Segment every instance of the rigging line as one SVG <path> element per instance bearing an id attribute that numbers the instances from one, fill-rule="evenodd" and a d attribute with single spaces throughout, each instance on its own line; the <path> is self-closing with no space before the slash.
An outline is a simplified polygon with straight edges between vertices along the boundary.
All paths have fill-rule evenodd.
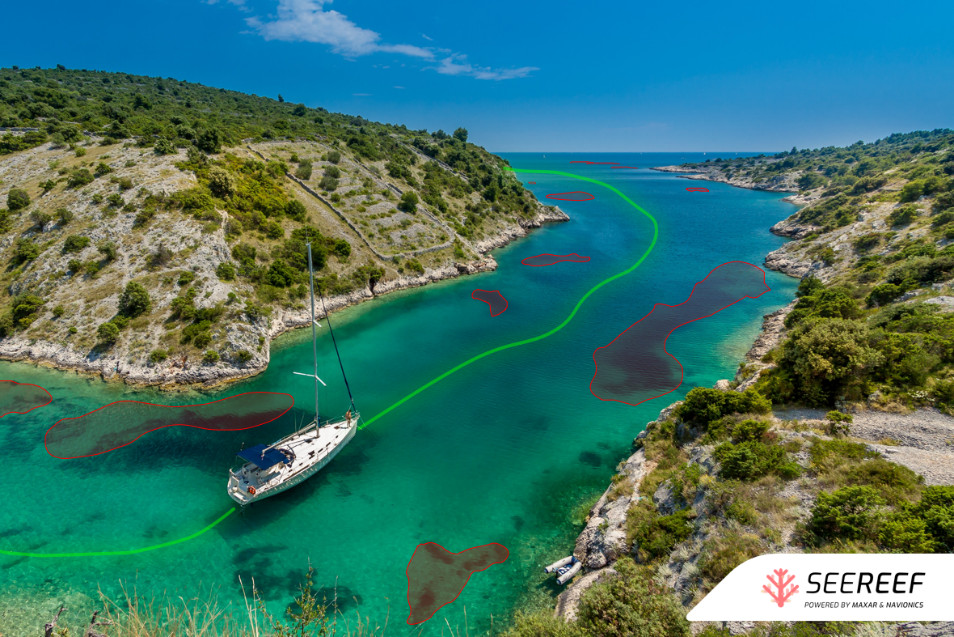
<path id="1" fill-rule="evenodd" d="M 558 325 L 539 335 L 499 346 L 476 355 L 452 368 L 416 389 L 364 422 L 358 429 L 363 429 L 420 393 L 456 372 L 492 354 L 540 341 L 560 331 L 568 325 L 588 298 L 604 286 L 634 271 L 645 261 L 656 245 L 659 234 L 658 222 L 652 215 L 615 187 L 607 183 L 587 177 L 562 171 L 550 170 L 526 170 L 503 167 L 506 171 L 526 173 L 558 175 L 577 179 L 605 187 L 616 194 L 650 220 L 653 226 L 653 235 L 649 245 L 636 262 L 627 268 L 599 282 L 583 295 L 565 319 Z"/>
<path id="2" fill-rule="evenodd" d="M 319 286 L 319 297 L 321 301 L 322 307 L 333 343 L 343 378 L 349 397 L 350 403 L 352 410 L 357 411 L 349 384 L 346 376 L 345 371 L 338 347 L 337 345 L 329 315 L 325 307 L 323 296 Z"/>

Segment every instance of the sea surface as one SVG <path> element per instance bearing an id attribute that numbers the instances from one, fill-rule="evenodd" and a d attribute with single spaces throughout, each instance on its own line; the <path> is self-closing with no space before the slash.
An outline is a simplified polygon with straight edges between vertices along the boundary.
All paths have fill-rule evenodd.
<path id="1" fill-rule="evenodd" d="M 646 167 L 703 160 L 716 154 L 561 154 L 505 153 L 514 168 L 568 171 L 610 183 L 657 218 L 660 238 L 641 267 L 594 292 L 566 327 L 546 339 L 489 356 L 454 373 L 363 429 L 326 469 L 302 485 L 230 516 L 210 531 L 184 543 L 144 553 L 60 558 L 0 556 L 0 632 L 36 631 L 62 603 L 73 626 L 85 619 L 99 592 L 114 598 L 126 592 L 173 601 L 216 597 L 220 606 L 244 613 L 240 578 L 248 592 L 253 580 L 271 612 L 281 616 L 311 564 L 322 595 L 339 599 L 338 624 L 386 626 L 388 635 L 435 635 L 452 628 L 478 636 L 505 625 L 517 606 L 546 604 L 559 590 L 541 567 L 571 552 L 586 510 L 630 451 L 633 439 L 663 408 L 692 388 L 731 377 L 759 330 L 762 316 L 792 300 L 797 281 L 769 271 L 765 280 L 772 291 L 676 330 L 667 348 L 685 366 L 684 384 L 672 393 L 636 406 L 599 400 L 588 390 L 594 371 L 593 353 L 651 310 L 654 303 L 679 304 L 714 267 L 735 259 L 761 265 L 765 254 L 784 243 L 767 229 L 796 210 L 777 193 L 749 191 L 650 171 Z M 266 373 L 215 392 L 164 394 L 19 363 L 0 363 L 0 378 L 43 385 L 53 395 L 53 403 L 25 415 L 9 415 L 0 420 L 4 494 L 0 515 L 0 549 L 42 553 L 130 551 L 195 534 L 233 506 L 224 489 L 234 453 L 244 445 L 272 442 L 311 415 L 312 387 L 308 378 L 291 374 L 311 369 L 310 331 L 300 329 L 275 341 Z M 542 202 L 547 194 L 583 190 L 596 196 L 589 202 L 557 202 L 572 220 L 547 226 L 495 252 L 499 270 L 391 294 L 332 316 L 357 406 L 368 419 L 457 364 L 490 348 L 541 334 L 563 321 L 590 287 L 635 263 L 649 245 L 653 227 L 646 217 L 605 187 L 563 176 L 520 172 L 519 176 Z M 224 433 L 172 428 L 151 433 L 130 446 L 93 458 L 59 461 L 44 450 L 43 435 L 54 422 L 123 399 L 182 404 L 213 400 L 246 391 L 283 391 L 295 395 L 295 408 L 283 418 L 254 430 Z M 473 576 L 457 600 L 417 627 L 408 626 L 406 566 L 418 543 L 435 542 L 454 552 L 496 541 L 509 549 L 509 559 Z M 320 396 L 325 415 L 340 415 L 348 406 L 326 327 L 319 330 L 320 375 L 328 384 Z M 529 255 L 574 253 L 590 257 L 590 261 L 532 268 L 520 262 Z M 487 304 L 470 297 L 474 289 L 499 290 L 509 303 L 506 311 L 492 318 Z M 572 160 L 619 162 L 637 170 L 576 163 Z M 708 186 L 710 193 L 686 192 L 693 186 Z"/>

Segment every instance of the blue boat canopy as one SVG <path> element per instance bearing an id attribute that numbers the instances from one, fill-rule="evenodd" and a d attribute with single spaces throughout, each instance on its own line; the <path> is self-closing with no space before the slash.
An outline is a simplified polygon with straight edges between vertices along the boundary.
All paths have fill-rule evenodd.
<path id="1" fill-rule="evenodd" d="M 256 465 L 262 469 L 267 469 L 275 465 L 287 461 L 286 457 L 281 452 L 274 448 L 270 449 L 265 444 L 260 444 L 255 446 L 245 449 L 237 453 L 238 456 Z"/>

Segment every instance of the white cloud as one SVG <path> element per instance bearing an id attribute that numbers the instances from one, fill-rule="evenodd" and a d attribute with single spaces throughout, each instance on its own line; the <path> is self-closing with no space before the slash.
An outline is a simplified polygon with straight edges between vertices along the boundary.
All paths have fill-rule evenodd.
<path id="1" fill-rule="evenodd" d="M 437 67 L 430 67 L 439 73 L 447 75 L 462 75 L 484 80 L 505 80 L 525 77 L 538 69 L 530 66 L 500 69 L 470 65 L 465 56 L 445 49 L 404 44 L 389 44 L 381 42 L 381 35 L 375 31 L 358 26 L 345 15 L 327 7 L 333 0 L 278 0 L 277 13 L 266 19 L 252 16 L 246 19 L 247 24 L 257 33 L 266 39 L 294 42 L 309 42 L 330 46 L 333 52 L 351 58 L 377 53 L 391 53 L 424 60 L 434 60 L 437 54 L 446 56 Z M 228 2 L 247 12 L 246 0 L 203 0 L 210 4 Z M 422 32 L 421 37 L 429 41 L 434 40 Z"/>
<path id="2" fill-rule="evenodd" d="M 539 68 L 529 66 L 505 69 L 494 69 L 487 67 L 474 66 L 466 61 L 466 55 L 455 54 L 441 60 L 440 66 L 436 67 L 437 72 L 446 75 L 464 75 L 483 80 L 505 80 L 525 77 Z"/>

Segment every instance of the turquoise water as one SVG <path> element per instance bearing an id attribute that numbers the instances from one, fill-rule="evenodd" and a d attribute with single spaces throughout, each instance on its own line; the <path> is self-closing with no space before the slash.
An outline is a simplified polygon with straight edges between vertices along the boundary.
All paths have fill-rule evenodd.
<path id="1" fill-rule="evenodd" d="M 574 509 L 604 489 L 618 461 L 628 454 L 632 439 L 661 409 L 690 389 L 730 377 L 757 333 L 762 316 L 792 299 L 796 281 L 768 271 L 770 292 L 675 331 L 667 347 L 685 366 L 684 385 L 671 394 L 636 407 L 597 400 L 589 391 L 594 351 L 660 303 L 684 302 L 694 284 L 724 261 L 743 260 L 760 265 L 765 254 L 783 244 L 766 229 L 795 210 L 777 195 L 705 183 L 711 193 L 687 193 L 684 188 L 700 184 L 643 168 L 705 158 L 698 154 L 505 154 L 513 166 L 573 172 L 611 183 L 655 216 L 659 224 L 659 243 L 638 270 L 595 293 L 566 328 L 544 341 L 495 354 L 450 376 L 362 430 L 328 468 L 299 487 L 233 515 L 207 534 L 184 544 L 138 555 L 49 559 L 0 556 L 1 631 L 24 621 L 38 627 L 61 602 L 78 623 L 97 592 L 118 595 L 121 582 L 141 595 L 172 598 L 216 595 L 222 604 L 242 609 L 238 576 L 257 585 L 272 611 L 279 613 L 290 602 L 310 561 L 317 569 L 316 581 L 330 596 L 336 585 L 345 620 L 355 623 L 355 611 L 394 634 L 437 634 L 449 625 L 480 635 L 506 622 L 516 604 L 541 603 L 557 589 L 539 573 L 542 565 L 570 553 L 578 528 L 570 521 Z M 135 549 L 172 540 L 197 531 L 231 508 L 224 486 L 233 453 L 243 445 L 272 441 L 306 417 L 312 389 L 308 379 L 291 374 L 311 368 L 310 333 L 304 329 L 276 341 L 269 370 L 257 377 L 215 392 L 164 395 L 22 364 L 0 363 L 0 378 L 40 384 L 52 392 L 54 403 L 28 414 L 0 419 L 0 439 L 6 458 L 5 506 L 0 511 L 0 548 L 38 553 Z M 456 364 L 487 349 L 542 333 L 562 321 L 587 289 L 631 265 L 647 247 L 653 229 L 645 217 L 608 190 L 561 176 L 518 174 L 542 201 L 547 193 L 584 190 L 597 196 L 592 202 L 559 202 L 572 221 L 548 226 L 496 252 L 499 270 L 389 295 L 334 315 L 336 331 L 359 409 L 367 419 Z M 255 390 L 292 392 L 297 406 L 284 418 L 252 431 L 217 433 L 172 428 L 154 432 L 131 446 L 97 457 L 63 462 L 49 457 L 41 442 L 51 423 L 123 399 L 185 404 Z M 457 600 L 420 627 L 408 628 L 405 567 L 416 546 L 431 540 L 454 552 L 495 541 L 511 550 L 507 562 L 475 575 Z M 320 398 L 331 415 L 347 408 L 326 332 L 320 331 L 321 376 L 330 384 Z M 529 255 L 572 252 L 591 257 L 591 261 L 534 268 L 519 263 Z M 485 303 L 471 299 L 473 289 L 500 290 L 510 303 L 506 312 L 492 319 Z M 635 171 L 568 163 L 573 158 L 641 166 Z"/>

